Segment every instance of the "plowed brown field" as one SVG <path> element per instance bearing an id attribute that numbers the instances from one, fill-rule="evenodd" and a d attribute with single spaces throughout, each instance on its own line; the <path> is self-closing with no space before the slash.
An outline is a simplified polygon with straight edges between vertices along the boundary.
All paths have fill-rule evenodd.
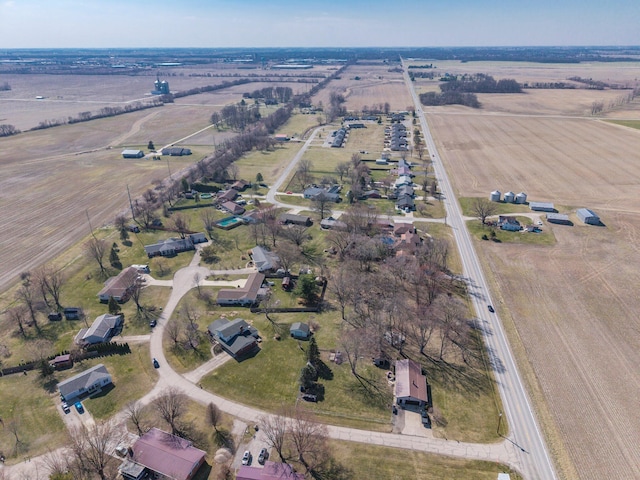
<path id="1" fill-rule="evenodd" d="M 640 388 L 640 316 L 640 298 L 636 292 L 640 284 L 640 246 L 640 131 L 612 126 L 596 120 L 476 114 L 440 114 L 428 116 L 448 171 L 460 196 L 487 196 L 493 189 L 527 192 L 529 200 L 554 202 L 560 212 L 570 214 L 575 226 L 544 226 L 553 230 L 558 242 L 552 247 L 479 243 L 477 247 L 492 276 L 507 324 L 515 327 L 516 350 L 526 355 L 532 369 L 525 368 L 530 382 L 546 402 L 555 426 L 559 439 L 575 469 L 569 466 L 565 470 L 566 476 L 597 480 L 615 473 L 617 478 L 640 478 L 640 417 L 637 413 Z M 575 208 L 588 207 L 599 213 L 606 227 L 584 226 L 575 215 Z"/>

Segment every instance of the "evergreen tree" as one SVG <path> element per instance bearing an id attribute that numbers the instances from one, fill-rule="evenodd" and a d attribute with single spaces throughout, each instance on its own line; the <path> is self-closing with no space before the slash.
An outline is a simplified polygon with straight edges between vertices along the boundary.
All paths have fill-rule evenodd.
<path id="1" fill-rule="evenodd" d="M 109 313 L 112 315 L 116 315 L 120 313 L 121 309 L 121 308 L 117 301 L 111 296 L 110 298 L 109 296 L 108 307 Z"/>
<path id="2" fill-rule="evenodd" d="M 309 341 L 307 352 L 307 360 L 309 364 L 314 366 L 314 367 L 318 365 L 320 360 L 320 354 L 315 337 L 312 336 Z"/>

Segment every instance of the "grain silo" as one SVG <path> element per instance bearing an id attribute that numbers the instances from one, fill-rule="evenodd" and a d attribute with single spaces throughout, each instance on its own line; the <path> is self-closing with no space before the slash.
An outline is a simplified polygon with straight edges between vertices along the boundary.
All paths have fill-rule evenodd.
<path id="1" fill-rule="evenodd" d="M 507 203 L 513 203 L 515 200 L 515 194 L 512 192 L 510 191 L 504 194 L 504 202 Z"/>
<path id="2" fill-rule="evenodd" d="M 522 192 L 519 192 L 515 197 L 515 203 L 520 204 L 526 204 L 527 200 L 527 196 L 526 193 Z"/>
<path id="3" fill-rule="evenodd" d="M 490 193 L 490 201 L 495 202 L 500 202 L 501 200 L 501 192 L 497 190 L 494 191 Z"/>

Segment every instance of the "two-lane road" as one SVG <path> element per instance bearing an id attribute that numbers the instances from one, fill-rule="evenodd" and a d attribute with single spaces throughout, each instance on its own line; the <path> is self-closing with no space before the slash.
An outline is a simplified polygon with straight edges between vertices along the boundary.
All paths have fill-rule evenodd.
<path id="1" fill-rule="evenodd" d="M 510 427 L 510 432 L 506 438 L 517 447 L 519 468 L 526 479 L 556 480 L 556 473 L 521 378 L 497 313 L 489 312 L 487 306 L 493 304 L 486 280 L 460 208 L 436 147 L 418 97 L 408 75 L 408 69 L 404 68 L 405 81 L 413 98 L 417 114 L 421 124 L 426 144 L 433 163 L 435 174 L 443 196 L 448 220 L 453 232 L 461 259 L 464 274 L 468 283 L 469 292 L 477 314 L 477 323 L 484 333 L 484 340 L 501 396 L 504 408 L 504 414 Z M 496 428 L 501 420 L 496 417 Z"/>

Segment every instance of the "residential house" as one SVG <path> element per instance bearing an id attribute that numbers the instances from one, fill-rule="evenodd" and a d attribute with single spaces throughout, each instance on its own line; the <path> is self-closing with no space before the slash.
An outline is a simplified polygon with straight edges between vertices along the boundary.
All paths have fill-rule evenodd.
<path id="1" fill-rule="evenodd" d="M 75 343 L 79 345 L 102 343 L 106 342 L 120 330 L 123 324 L 123 315 L 118 315 L 104 314 L 97 317 L 89 328 L 84 328 L 79 331 L 75 338 Z"/>
<path id="2" fill-rule="evenodd" d="M 216 197 L 219 203 L 223 203 L 228 201 L 232 201 L 236 199 L 239 193 L 238 191 L 232 188 L 230 188 L 230 189 L 218 192 Z"/>
<path id="3" fill-rule="evenodd" d="M 286 225 L 287 224 L 300 225 L 310 227 L 313 223 L 312 218 L 308 216 L 286 213 L 279 216 L 279 222 Z"/>
<path id="4" fill-rule="evenodd" d="M 208 242 L 205 233 L 194 233 L 186 236 L 184 239 L 180 238 L 170 238 L 159 242 L 155 244 L 145 246 L 144 248 L 149 258 L 157 256 L 172 256 L 178 253 L 195 249 L 195 244 Z"/>
<path id="5" fill-rule="evenodd" d="M 422 244 L 422 238 L 414 231 L 408 231 L 400 235 L 400 238 L 396 244 L 396 248 L 400 250 L 406 251 L 413 252 Z"/>
<path id="6" fill-rule="evenodd" d="M 395 361 L 395 374 L 396 378 L 395 387 L 395 392 L 396 402 L 398 406 L 405 407 L 409 406 L 421 408 L 429 403 L 426 376 L 422 375 L 422 370 L 420 365 L 409 358 Z"/>
<path id="7" fill-rule="evenodd" d="M 332 217 L 329 217 L 322 220 L 321 219 L 320 225 L 322 229 L 346 229 L 347 227 L 346 223 L 343 222 L 339 220 L 337 220 Z"/>
<path id="8" fill-rule="evenodd" d="M 362 199 L 377 199 L 381 198 L 381 195 L 379 191 L 375 189 L 371 189 L 362 193 L 360 197 Z"/>
<path id="9" fill-rule="evenodd" d="M 304 198 L 314 200 L 320 195 L 322 195 L 329 201 L 337 203 L 341 200 L 339 195 L 337 192 L 318 187 L 311 187 L 304 190 L 303 195 Z"/>
<path id="10" fill-rule="evenodd" d="M 205 461 L 206 452 L 193 446 L 192 442 L 154 427 L 136 440 L 132 446 L 130 456 L 124 460 L 119 469 L 120 474 L 127 480 L 141 480 L 145 478 L 161 478 L 167 480 L 192 480 Z"/>
<path id="11" fill-rule="evenodd" d="M 252 273 L 248 278 L 245 284 L 242 288 L 228 289 L 220 289 L 217 298 L 217 303 L 222 306 L 238 305 L 241 306 L 250 306 L 256 303 L 266 294 L 266 290 L 262 288 L 262 284 L 265 278 L 265 275 L 261 273 Z"/>
<path id="12" fill-rule="evenodd" d="M 235 190 L 239 192 L 243 192 L 244 191 L 251 186 L 251 182 L 246 181 L 246 180 L 241 179 L 236 181 L 232 184 L 231 189 Z"/>
<path id="13" fill-rule="evenodd" d="M 241 215 L 245 213 L 245 209 L 241 206 L 233 202 L 229 201 L 222 203 L 221 207 L 233 215 Z"/>
<path id="14" fill-rule="evenodd" d="M 251 251 L 251 256 L 254 264 L 260 273 L 261 272 L 278 269 L 280 263 L 280 259 L 276 254 L 269 251 L 261 246 L 255 246 Z"/>
<path id="15" fill-rule="evenodd" d="M 211 323 L 208 327 L 209 334 L 213 339 L 217 340 L 222 348 L 235 358 L 239 358 L 255 350 L 258 346 L 258 341 L 259 335 L 257 329 L 247 323 L 244 319 L 238 318 L 232 321 L 222 318 Z"/>
<path id="16" fill-rule="evenodd" d="M 415 197 L 415 192 L 413 186 L 409 185 L 402 185 L 397 188 L 395 192 L 396 194 L 396 198 L 399 198 L 404 195 L 407 195 L 411 197 Z"/>
<path id="17" fill-rule="evenodd" d="M 308 324 L 301 322 L 294 322 L 290 327 L 290 336 L 296 339 L 304 340 L 308 340 L 311 334 L 311 332 Z"/>
<path id="18" fill-rule="evenodd" d="M 130 266 L 122 270 L 117 276 L 109 278 L 105 283 L 103 288 L 98 294 L 99 300 L 104 303 L 108 302 L 110 297 L 113 297 L 117 302 L 122 303 L 126 301 L 138 282 L 140 277 L 138 269 L 132 266 Z"/>
<path id="19" fill-rule="evenodd" d="M 397 237 L 401 236 L 403 233 L 410 232 L 415 232 L 417 228 L 413 226 L 413 223 L 408 223 L 398 222 L 393 224 L 393 234 Z"/>
<path id="20" fill-rule="evenodd" d="M 411 177 L 407 175 L 401 175 L 395 180 L 394 185 L 395 188 L 398 188 L 404 185 L 412 186 L 413 185 L 413 181 Z"/>
<path id="21" fill-rule="evenodd" d="M 396 208 L 400 210 L 402 210 L 406 212 L 415 210 L 415 203 L 413 198 L 407 195 L 403 195 L 405 196 L 399 197 L 396 201 Z"/>
<path id="22" fill-rule="evenodd" d="M 498 225 L 502 230 L 511 231 L 520 231 L 522 228 L 519 222 L 515 217 L 509 216 L 504 216 L 500 215 L 499 218 Z"/>
<path id="23" fill-rule="evenodd" d="M 236 480 L 304 480 L 305 476 L 301 473 L 295 473 L 292 466 L 288 464 L 274 462 L 266 460 L 263 468 L 244 465 L 239 468 L 236 474 Z"/>
<path id="24" fill-rule="evenodd" d="M 67 379 L 58 383 L 57 387 L 63 400 L 67 402 L 71 402 L 78 398 L 100 392 L 102 388 L 112 383 L 112 378 L 106 368 L 103 364 L 99 364 Z"/>

